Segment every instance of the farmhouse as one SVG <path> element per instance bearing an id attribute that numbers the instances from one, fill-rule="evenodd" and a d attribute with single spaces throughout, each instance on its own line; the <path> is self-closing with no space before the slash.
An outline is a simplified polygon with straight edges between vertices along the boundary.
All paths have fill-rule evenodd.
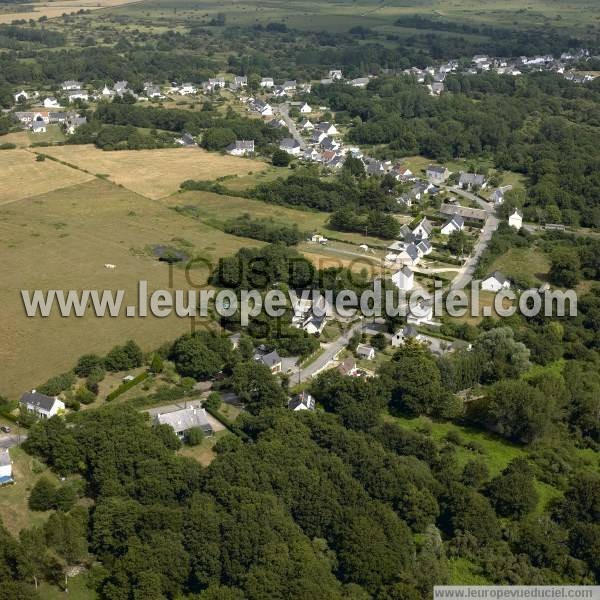
<path id="1" fill-rule="evenodd" d="M 30 392 L 24 393 L 20 400 L 20 407 L 27 412 L 34 414 L 41 419 L 50 418 L 65 411 L 65 404 L 56 397 L 51 397 L 38 392 L 35 389 Z"/>
<path id="2" fill-rule="evenodd" d="M 401 269 L 392 275 L 392 281 L 396 286 L 399 290 L 406 291 L 412 290 L 414 286 L 414 274 L 412 270 L 407 266 L 403 266 Z"/>
<path id="3" fill-rule="evenodd" d="M 523 222 L 522 213 L 516 208 L 513 213 L 509 217 L 508 222 L 509 226 L 517 230 L 520 230 L 522 226 L 522 220 Z"/>
<path id="4" fill-rule="evenodd" d="M 456 232 L 463 230 L 464 226 L 464 218 L 458 215 L 454 215 L 441 227 L 440 233 L 443 235 L 449 235 Z"/>
<path id="5" fill-rule="evenodd" d="M 443 202 L 440 208 L 440 213 L 446 216 L 452 216 L 457 215 L 462 217 L 467 220 L 478 220 L 485 221 L 488 217 L 486 210 L 466 207 L 444 203 Z"/>
<path id="6" fill-rule="evenodd" d="M 8 484 L 13 483 L 12 468 L 12 463 L 9 452 L 8 448 L 0 448 L 0 486 Z"/>
<path id="7" fill-rule="evenodd" d="M 187 82 L 189 83 L 183 83 L 180 87 L 178 91 L 179 95 L 189 95 L 196 94 L 197 90 L 196 86 L 192 83 Z"/>
<path id="8" fill-rule="evenodd" d="M 375 357 L 375 349 L 369 345 L 359 344 L 356 350 L 356 354 L 361 358 L 367 360 L 373 360 Z"/>
<path id="9" fill-rule="evenodd" d="M 89 97 L 88 93 L 84 90 L 80 89 L 73 89 L 67 93 L 67 99 L 70 103 L 76 100 L 88 101 Z"/>
<path id="10" fill-rule="evenodd" d="M 432 324 L 433 320 L 433 300 L 421 300 L 415 308 L 414 312 L 411 307 L 407 320 L 408 324 L 420 325 L 423 324 Z"/>
<path id="11" fill-rule="evenodd" d="M 328 78 L 332 80 L 340 80 L 344 77 L 343 76 L 342 70 L 336 69 L 331 69 L 328 74 Z"/>
<path id="12" fill-rule="evenodd" d="M 237 140 L 228 146 L 227 146 L 226 150 L 228 154 L 236 156 L 244 156 L 255 152 L 255 144 L 254 140 Z"/>
<path id="13" fill-rule="evenodd" d="M 21 91 L 16 93 L 14 97 L 16 103 L 23 102 L 27 101 L 29 99 L 29 95 L 26 91 L 22 90 Z"/>
<path id="14" fill-rule="evenodd" d="M 434 165 L 429 165 L 426 170 L 426 176 L 429 181 L 437 185 L 442 184 L 447 180 L 451 173 L 446 167 Z"/>
<path id="15" fill-rule="evenodd" d="M 430 254 L 433 250 L 433 248 L 431 244 L 428 240 L 420 240 L 416 245 L 419 256 L 422 257 Z"/>
<path id="16" fill-rule="evenodd" d="M 260 86 L 261 88 L 265 88 L 269 89 L 273 87 L 274 86 L 274 82 L 273 78 L 268 77 L 264 77 L 261 79 Z"/>
<path id="17" fill-rule="evenodd" d="M 247 77 L 248 76 L 235 76 L 233 81 L 230 87 L 233 89 L 237 89 L 241 88 L 246 87 L 248 82 Z"/>
<path id="18" fill-rule="evenodd" d="M 288 408 L 293 411 L 309 410 L 314 411 L 315 409 L 315 401 L 313 397 L 307 392 L 303 391 L 295 397 L 291 399 L 288 403 Z"/>
<path id="19" fill-rule="evenodd" d="M 312 108 L 306 103 L 305 103 L 301 106 L 300 111 L 300 113 L 303 114 L 309 114 L 312 112 Z"/>
<path id="20" fill-rule="evenodd" d="M 490 201 L 497 205 L 501 205 L 504 201 L 504 196 L 506 192 L 512 189 L 512 185 L 508 185 L 501 187 L 497 188 L 490 196 Z"/>
<path id="21" fill-rule="evenodd" d="M 303 119 L 299 124 L 299 129 L 305 131 L 310 131 L 314 130 L 314 126 L 312 122 L 308 119 Z"/>
<path id="22" fill-rule="evenodd" d="M 510 281 L 501 273 L 501 272 L 497 271 L 487 276 L 481 281 L 481 289 L 486 291 L 497 292 L 503 289 L 509 289 L 511 285 Z"/>
<path id="23" fill-rule="evenodd" d="M 254 104 L 254 109 L 263 117 L 273 116 L 273 110 L 270 104 L 264 102 L 260 100 L 256 100 Z"/>
<path id="24" fill-rule="evenodd" d="M 462 189 L 470 190 L 477 189 L 483 189 L 487 186 L 487 182 L 484 176 L 480 174 L 476 174 L 464 172 L 461 171 L 458 185 Z"/>
<path id="25" fill-rule="evenodd" d="M 284 151 L 291 155 L 298 156 L 301 151 L 301 147 L 299 143 L 295 139 L 291 138 L 283 138 L 280 143 L 279 149 Z"/>
<path id="26" fill-rule="evenodd" d="M 417 247 L 413 242 L 404 248 L 399 253 L 397 257 L 397 261 L 401 264 L 406 265 L 416 266 L 421 258 Z"/>
<path id="27" fill-rule="evenodd" d="M 169 425 L 180 439 L 185 438 L 189 431 L 195 428 L 201 429 L 204 434 L 208 436 L 212 436 L 214 432 L 204 409 L 189 407 L 162 414 L 160 413 L 155 416 L 155 424 L 165 425 Z"/>

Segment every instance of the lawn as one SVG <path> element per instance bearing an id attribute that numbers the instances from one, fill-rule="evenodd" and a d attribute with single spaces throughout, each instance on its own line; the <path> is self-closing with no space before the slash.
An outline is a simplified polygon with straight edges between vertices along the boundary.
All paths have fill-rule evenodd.
<path id="1" fill-rule="evenodd" d="M 151 199 L 158 199 L 176 192 L 183 181 L 188 179 L 205 180 L 213 180 L 224 175 L 246 175 L 266 168 L 265 163 L 259 161 L 207 152 L 198 148 L 175 148 L 151 150 L 142 150 L 104 151 L 89 145 L 44 148 L 44 153 L 96 175 L 101 174 L 105 176 L 111 181 Z"/>
<path id="2" fill-rule="evenodd" d="M 0 487 L 0 520 L 9 532 L 16 536 L 22 528 L 40 525 L 46 520 L 51 511 L 44 512 L 30 511 L 28 507 L 28 500 L 31 489 L 42 475 L 57 483 L 58 479 L 44 464 L 28 455 L 21 448 L 15 447 L 10 450 L 10 455 L 13 462 L 13 474 L 14 484 Z"/>
<path id="3" fill-rule="evenodd" d="M 38 143 L 47 143 L 62 142 L 67 138 L 58 124 L 51 124 L 47 126 L 47 131 L 44 133 L 34 133 L 30 131 L 27 132 L 28 139 L 31 144 Z"/>
<path id="4" fill-rule="evenodd" d="M 507 277 L 529 282 L 536 285 L 540 285 L 547 280 L 547 275 L 550 268 L 550 262 L 548 256 L 543 251 L 536 247 L 528 248 L 512 248 L 507 252 L 496 259 L 492 264 L 489 270 L 490 273 L 498 270 L 505 274 Z"/>
<path id="5" fill-rule="evenodd" d="M 86 584 L 87 582 L 87 573 L 82 573 L 68 579 L 68 595 L 65 595 L 65 591 L 45 582 L 41 583 L 38 591 L 40 596 L 44 600 L 64 600 L 66 596 L 70 600 L 96 600 L 98 596 L 95 591 L 88 588 Z"/>
<path id="6" fill-rule="evenodd" d="M 213 461 L 216 456 L 213 448 L 219 439 L 227 435 L 234 435 L 226 430 L 216 432 L 212 437 L 205 437 L 199 445 L 193 446 L 184 445 L 182 449 L 178 451 L 178 455 L 189 457 L 194 459 L 204 466 L 208 466 Z"/>
<path id="7" fill-rule="evenodd" d="M 261 244 L 257 241 L 228 235 L 196 220 L 180 215 L 160 202 L 154 202 L 100 179 L 0 207 L 0 254 L 10 267 L 5 274 L 0 292 L 0 300 L 4 310 L 0 333 L 3 342 L 0 351 L 3 376 L 0 391 L 14 399 L 25 389 L 39 385 L 49 377 L 72 367 L 80 355 L 91 352 L 106 353 L 112 346 L 133 338 L 147 351 L 191 329 L 189 320 L 175 317 L 97 318 L 91 314 L 78 318 L 61 318 L 55 312 L 47 318 L 27 318 L 22 307 L 20 290 L 50 289 L 69 290 L 125 290 L 125 305 L 137 297 L 138 280 L 148 280 L 148 291 L 160 289 L 190 289 L 192 284 L 203 284 L 206 280 L 206 270 L 191 270 L 189 283 L 183 268 L 170 268 L 150 255 L 149 247 L 156 244 L 173 245 L 182 248 L 192 256 L 203 257 L 215 266 L 219 257 L 233 254 L 242 246 L 253 247 Z M 105 269 L 105 262 L 117 265 L 114 270 Z"/>
<path id="8" fill-rule="evenodd" d="M 51 160 L 37 161 L 35 154 L 24 149 L 0 150 L 0 205 L 8 204 L 28 197 L 46 193 L 60 188 L 64 188 L 91 180 L 93 176 L 68 167 Z"/>

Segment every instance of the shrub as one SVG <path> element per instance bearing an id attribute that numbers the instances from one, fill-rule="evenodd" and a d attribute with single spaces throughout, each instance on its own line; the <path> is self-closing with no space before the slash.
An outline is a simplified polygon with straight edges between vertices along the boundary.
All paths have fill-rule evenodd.
<path id="1" fill-rule="evenodd" d="M 204 438 L 204 434 L 201 428 L 197 427 L 194 427 L 187 432 L 186 439 L 186 443 L 191 446 L 195 446 L 200 445 Z"/>
<path id="2" fill-rule="evenodd" d="M 29 506 L 31 510 L 38 511 L 44 511 L 52 509 L 54 507 L 56 491 L 56 486 L 49 480 L 45 477 L 41 477 L 37 482 L 32 489 L 29 498 Z"/>

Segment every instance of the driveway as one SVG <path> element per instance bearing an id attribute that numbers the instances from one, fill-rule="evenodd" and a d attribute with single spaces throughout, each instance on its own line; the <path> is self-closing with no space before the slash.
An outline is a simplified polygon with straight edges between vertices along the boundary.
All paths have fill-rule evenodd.
<path id="1" fill-rule="evenodd" d="M 289 105 L 285 103 L 274 107 L 275 113 L 280 115 L 285 122 L 287 127 L 290 132 L 291 136 L 299 143 L 302 150 L 304 150 L 307 148 L 307 144 L 305 140 L 299 132 L 293 119 L 289 115 Z"/>

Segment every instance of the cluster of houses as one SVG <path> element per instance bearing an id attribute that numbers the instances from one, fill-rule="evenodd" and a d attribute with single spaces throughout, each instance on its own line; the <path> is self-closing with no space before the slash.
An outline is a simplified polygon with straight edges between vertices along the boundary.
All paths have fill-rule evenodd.
<path id="1" fill-rule="evenodd" d="M 40 110 L 38 111 L 18 111 L 14 113 L 15 118 L 20 121 L 23 125 L 34 133 L 46 133 L 48 125 L 53 124 L 62 125 L 67 133 L 73 134 L 77 128 L 87 122 L 86 116 L 81 116 L 77 111 L 56 111 Z"/>

